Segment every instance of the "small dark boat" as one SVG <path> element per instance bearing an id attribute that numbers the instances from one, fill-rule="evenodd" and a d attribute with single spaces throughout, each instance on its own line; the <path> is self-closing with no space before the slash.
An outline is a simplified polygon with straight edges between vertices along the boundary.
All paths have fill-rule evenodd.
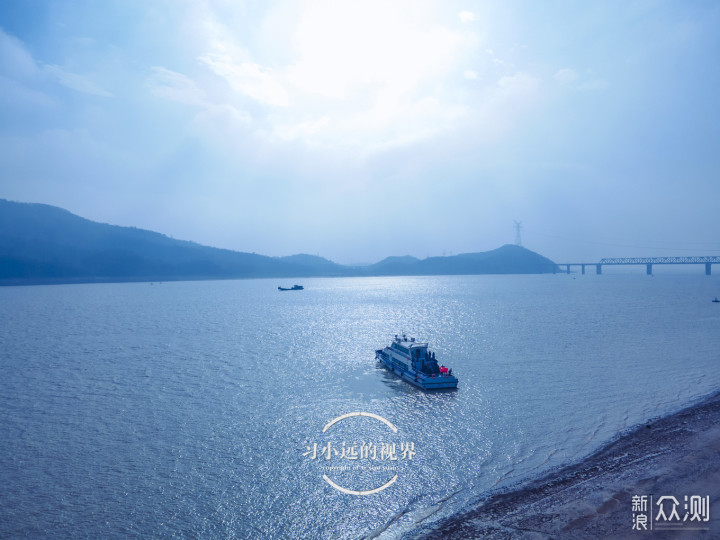
<path id="1" fill-rule="evenodd" d="M 295 284 L 290 288 L 278 287 L 278 290 L 283 291 L 287 291 L 304 290 L 304 287 L 300 285 Z"/>
<path id="2" fill-rule="evenodd" d="M 720 299 L 719 301 L 718 297 L 716 297 L 711 301 L 715 303 L 716 303 L 720 302 Z"/>

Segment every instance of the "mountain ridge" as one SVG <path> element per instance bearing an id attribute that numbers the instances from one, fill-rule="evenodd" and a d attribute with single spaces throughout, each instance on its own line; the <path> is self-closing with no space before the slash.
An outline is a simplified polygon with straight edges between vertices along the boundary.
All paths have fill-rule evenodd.
<path id="1" fill-rule="evenodd" d="M 557 266 L 551 260 L 519 246 L 505 245 L 491 251 L 421 259 L 410 256 L 392 256 L 370 265 L 361 267 L 342 265 L 320 256 L 304 254 L 274 257 L 207 246 L 186 240 L 176 240 L 158 232 L 91 221 L 59 207 L 37 203 L 21 203 L 0 199 L 0 285 L 55 283 L 261 278 L 339 277 L 350 276 L 545 273 L 556 271 Z"/>

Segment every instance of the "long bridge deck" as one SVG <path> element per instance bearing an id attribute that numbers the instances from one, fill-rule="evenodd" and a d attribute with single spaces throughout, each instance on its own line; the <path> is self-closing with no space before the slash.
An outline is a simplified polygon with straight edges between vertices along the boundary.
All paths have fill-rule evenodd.
<path id="1" fill-rule="evenodd" d="M 602 273 L 602 266 L 607 265 L 646 265 L 646 274 L 652 275 L 652 265 L 683 264 L 705 264 L 705 275 L 711 275 L 711 268 L 712 264 L 720 264 L 720 256 L 684 256 L 682 257 L 642 257 L 620 258 L 603 258 L 597 263 L 562 263 L 557 265 L 561 267 L 566 267 L 567 273 L 570 273 L 571 266 L 580 266 L 582 270 L 582 274 L 585 274 L 585 266 L 595 266 L 597 275 Z"/>

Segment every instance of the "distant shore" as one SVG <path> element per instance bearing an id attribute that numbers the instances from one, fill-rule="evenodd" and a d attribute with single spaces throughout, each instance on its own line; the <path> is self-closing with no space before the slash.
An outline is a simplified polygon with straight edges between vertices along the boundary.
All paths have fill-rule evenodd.
<path id="1" fill-rule="evenodd" d="M 496 539 L 523 538 L 537 539 L 556 538 L 720 538 L 720 392 L 698 404 L 639 427 L 603 448 L 581 462 L 556 471 L 524 485 L 513 491 L 492 495 L 472 509 L 448 518 L 428 529 L 422 530 L 419 538 L 467 539 L 484 538 Z M 659 512 L 658 497 L 673 496 L 680 502 L 677 509 L 680 520 L 686 515 L 685 502 L 693 496 L 709 497 L 709 521 L 687 520 L 674 525 L 678 530 L 660 530 L 668 524 L 657 519 L 652 530 L 633 530 L 633 519 L 643 512 L 633 512 L 633 498 L 637 496 L 647 496 L 647 528 Z M 666 499 L 668 515 L 673 505 L 671 500 Z"/>
<path id="2" fill-rule="evenodd" d="M 391 256 L 368 266 L 353 266 L 340 264 L 316 255 L 300 254 L 278 257 L 228 250 L 175 239 L 153 231 L 95 222 L 73 214 L 64 209 L 43 204 L 21 203 L 0 199 L 0 286 L 72 283 L 167 281 L 267 278 L 352 277 L 511 274 L 538 274 L 555 273 L 559 268 L 552 260 L 520 246 L 507 244 L 489 251 L 430 257 L 422 260 L 412 256 Z"/>

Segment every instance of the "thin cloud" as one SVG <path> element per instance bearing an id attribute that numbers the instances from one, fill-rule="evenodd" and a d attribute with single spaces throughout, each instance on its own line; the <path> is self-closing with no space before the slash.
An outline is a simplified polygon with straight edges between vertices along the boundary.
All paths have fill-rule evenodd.
<path id="1" fill-rule="evenodd" d="M 165 68 L 156 66 L 152 68 L 153 73 L 148 80 L 148 84 L 153 94 L 159 97 L 188 105 L 203 107 L 208 105 L 206 93 L 191 79 L 185 75 Z"/>
<path id="2" fill-rule="evenodd" d="M 6 33 L 0 27 L 0 73 L 14 78 L 25 79 L 35 77 L 39 74 L 39 69 L 34 59 L 23 43 L 15 37 Z"/>
<path id="3" fill-rule="evenodd" d="M 576 71 L 570 68 L 564 68 L 557 71 L 554 76 L 554 79 L 561 84 L 568 84 L 573 82 L 579 79 L 579 76 Z"/>
<path id="4" fill-rule="evenodd" d="M 110 97 L 114 95 L 102 87 L 89 75 L 85 75 L 73 72 L 54 64 L 46 64 L 36 61 L 22 41 L 6 33 L 0 28 L 0 76 L 5 75 L 12 82 L 4 86 L 16 95 L 23 95 L 34 101 L 49 101 L 43 98 L 38 90 L 27 87 L 26 85 L 38 84 L 45 80 L 52 80 L 67 88 L 85 94 L 103 97 Z"/>
<path id="5" fill-rule="evenodd" d="M 64 69 L 56 65 L 45 65 L 43 70 L 58 81 L 62 85 L 75 91 L 91 95 L 106 97 L 113 97 L 112 93 L 104 89 L 94 81 L 91 77 L 71 72 Z"/>
<path id="6" fill-rule="evenodd" d="M 221 77 L 234 89 L 241 92 L 259 102 L 269 105 L 281 107 L 286 107 L 291 103 L 289 94 L 272 69 L 264 67 L 255 63 L 237 62 L 227 54 L 219 53 L 209 53 L 201 58 L 212 70 L 215 74 Z"/>
<path id="7" fill-rule="evenodd" d="M 529 74 L 521 72 L 518 72 L 511 76 L 507 76 L 501 77 L 498 81 L 498 86 L 511 95 L 525 95 L 533 93 L 539 87 L 539 79 Z"/>
<path id="8" fill-rule="evenodd" d="M 475 16 L 473 12 L 467 11 L 460 11 L 459 16 L 460 20 L 464 23 L 469 23 L 475 21 Z"/>

